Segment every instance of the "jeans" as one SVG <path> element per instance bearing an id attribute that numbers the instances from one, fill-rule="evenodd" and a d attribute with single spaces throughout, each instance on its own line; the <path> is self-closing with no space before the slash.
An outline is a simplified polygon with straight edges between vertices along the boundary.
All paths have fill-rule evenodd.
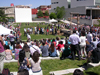
<path id="1" fill-rule="evenodd" d="M 87 56 L 87 54 L 85 49 L 86 45 L 80 45 L 81 51 L 81 57 L 83 57 L 83 52 L 86 58 Z"/>

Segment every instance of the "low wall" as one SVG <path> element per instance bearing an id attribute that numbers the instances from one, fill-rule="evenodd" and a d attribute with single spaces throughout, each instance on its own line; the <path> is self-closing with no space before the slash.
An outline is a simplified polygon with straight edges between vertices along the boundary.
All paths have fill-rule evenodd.
<path id="1" fill-rule="evenodd" d="M 93 25 L 92 24 L 92 20 L 84 19 L 80 19 L 79 22 L 81 24 Z M 77 20 L 76 19 L 72 19 L 72 23 L 73 22 L 77 23 Z"/>
<path id="2" fill-rule="evenodd" d="M 49 19 L 41 18 L 36 18 L 31 20 L 35 21 L 49 21 Z"/>
<path id="3" fill-rule="evenodd" d="M 96 20 L 100 20 L 100 19 L 94 19 L 92 20 L 93 24 L 98 24 L 100 23 Z"/>

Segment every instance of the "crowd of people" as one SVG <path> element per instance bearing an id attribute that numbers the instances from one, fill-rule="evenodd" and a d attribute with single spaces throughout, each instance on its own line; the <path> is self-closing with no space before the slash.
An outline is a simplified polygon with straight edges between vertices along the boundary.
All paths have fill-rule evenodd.
<path id="1" fill-rule="evenodd" d="M 35 40 L 27 39 L 27 41 L 22 41 L 18 39 L 21 38 L 20 27 L 20 25 L 13 30 L 16 32 L 11 31 L 9 35 L 3 36 L 5 35 L 0 36 L 0 72 L 2 72 L 3 68 L 3 64 L 4 59 L 7 60 L 11 60 L 13 59 L 18 60 L 19 72 L 18 70 L 19 75 L 23 70 L 27 71 L 31 71 L 30 70 L 34 73 L 41 72 L 42 70 L 41 66 L 40 65 L 41 61 L 39 57 L 41 56 L 44 57 L 49 57 L 47 56 L 54 57 L 59 57 L 61 52 L 62 54 L 60 58 L 62 60 L 66 58 L 72 58 L 70 59 L 75 60 L 76 56 L 77 53 L 78 57 L 78 60 L 85 59 L 87 59 L 87 64 L 90 61 L 98 63 L 96 62 L 100 61 L 100 41 L 100 29 L 99 27 L 83 26 L 85 25 L 77 27 L 75 26 L 73 26 L 73 34 L 70 35 L 69 38 L 62 38 L 56 37 L 56 39 L 52 38 L 51 39 L 47 39 Z M 43 28 L 41 27 L 40 29 L 37 25 L 37 27 L 35 27 L 35 32 L 36 34 L 43 33 Z M 25 34 L 30 34 L 30 32 L 26 32 L 28 29 L 25 28 L 24 31 L 25 36 L 27 35 Z M 65 28 L 69 27 L 69 25 L 65 24 L 67 25 L 63 25 Z M 15 55 L 15 58 L 13 58 L 12 53 L 16 54 Z M 46 30 L 46 32 L 48 31 L 48 27 L 44 29 Z M 54 29 L 52 25 L 51 28 L 52 31 Z M 32 28 L 28 28 L 31 29 L 32 31 Z M 93 58 L 90 57 L 93 56 Z"/>

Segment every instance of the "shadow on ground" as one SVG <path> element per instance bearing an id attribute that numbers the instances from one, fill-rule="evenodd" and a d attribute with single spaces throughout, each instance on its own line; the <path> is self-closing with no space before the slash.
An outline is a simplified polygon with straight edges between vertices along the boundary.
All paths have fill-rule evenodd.
<path id="1" fill-rule="evenodd" d="M 99 74 L 92 72 L 86 72 L 85 71 L 86 75 L 99 75 Z"/>

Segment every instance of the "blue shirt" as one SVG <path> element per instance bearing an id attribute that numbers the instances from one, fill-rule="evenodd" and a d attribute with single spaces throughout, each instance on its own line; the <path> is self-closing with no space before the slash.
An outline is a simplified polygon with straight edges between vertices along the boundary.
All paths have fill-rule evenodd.
<path id="1" fill-rule="evenodd" d="M 49 46 L 47 45 L 45 46 L 41 46 L 40 48 L 42 52 L 42 56 L 45 57 L 47 57 L 49 55 L 48 52 Z"/>
<path id="2" fill-rule="evenodd" d="M 56 57 L 57 56 L 57 52 L 55 47 L 54 53 L 53 51 L 52 53 L 50 48 L 50 56 L 52 57 Z"/>

